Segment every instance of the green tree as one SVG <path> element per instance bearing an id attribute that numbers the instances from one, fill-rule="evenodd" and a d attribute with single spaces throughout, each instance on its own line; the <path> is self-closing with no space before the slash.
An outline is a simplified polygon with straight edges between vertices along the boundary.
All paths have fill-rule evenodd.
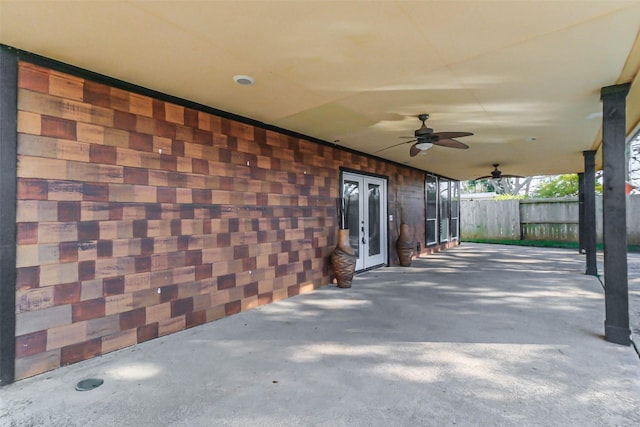
<path id="1" fill-rule="evenodd" d="M 463 194 L 468 194 L 488 192 L 495 192 L 495 189 L 490 179 L 483 179 L 479 180 L 470 180 L 461 182 L 461 190 Z"/>
<path id="2" fill-rule="evenodd" d="M 462 183 L 462 194 L 470 194 L 484 192 L 494 192 L 499 195 L 507 195 L 512 196 L 523 195 L 524 197 L 528 197 L 532 179 L 532 177 L 507 177 L 495 179 L 491 178 L 467 181 Z"/>
<path id="3" fill-rule="evenodd" d="M 502 177 L 504 178 L 494 179 L 491 180 L 498 195 L 515 196 L 522 195 L 526 198 L 530 192 L 530 188 L 533 177 Z"/>
<path id="4" fill-rule="evenodd" d="M 579 194 L 579 183 L 577 174 L 564 174 L 549 178 L 541 183 L 534 193 L 534 198 L 550 198 L 577 197 Z M 602 194 L 602 185 L 596 182 L 596 194 Z"/>

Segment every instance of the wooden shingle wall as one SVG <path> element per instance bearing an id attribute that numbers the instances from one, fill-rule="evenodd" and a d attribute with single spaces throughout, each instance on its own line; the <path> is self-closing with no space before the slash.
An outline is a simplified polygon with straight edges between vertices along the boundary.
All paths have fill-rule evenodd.
<path id="1" fill-rule="evenodd" d="M 417 171 L 111 87 L 24 62 L 19 63 L 18 118 L 17 255 L 16 305 L 16 380 L 315 289 L 332 281 L 328 257 L 335 244 L 335 199 L 339 193 L 339 168 L 343 167 L 389 176 L 389 213 L 401 197 L 405 212 L 411 212 L 416 241 L 424 241 L 424 174 Z M 394 245 L 390 244 L 390 263 L 397 263 Z M 395 227 L 390 226 L 390 240 L 395 242 Z"/>

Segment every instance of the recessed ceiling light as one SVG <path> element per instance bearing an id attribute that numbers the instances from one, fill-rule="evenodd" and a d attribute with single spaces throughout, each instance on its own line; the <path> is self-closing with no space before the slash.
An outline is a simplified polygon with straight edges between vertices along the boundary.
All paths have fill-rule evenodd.
<path id="1" fill-rule="evenodd" d="M 255 83 L 255 79 L 253 77 L 245 75 L 237 75 L 233 77 L 233 79 L 237 84 L 242 85 L 252 85 Z"/>
<path id="2" fill-rule="evenodd" d="M 527 142 L 533 142 L 537 141 L 537 137 L 533 136 L 529 137 L 528 137 L 524 140 Z"/>

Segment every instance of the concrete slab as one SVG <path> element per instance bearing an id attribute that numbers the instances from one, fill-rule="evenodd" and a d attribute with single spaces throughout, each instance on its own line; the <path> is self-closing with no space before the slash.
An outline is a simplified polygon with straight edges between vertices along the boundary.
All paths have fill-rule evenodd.
<path id="1" fill-rule="evenodd" d="M 15 426 L 219 426 L 336 426 L 495 425 L 640 426 L 640 360 L 631 347 L 623 347 L 603 341 L 604 304 L 602 288 L 596 277 L 584 276 L 584 256 L 569 250 L 467 244 L 414 262 L 410 268 L 383 268 L 357 276 L 350 290 L 330 287 L 50 372 L 0 389 L 0 425 Z M 74 391 L 75 383 L 90 376 L 105 379 L 101 387 L 85 392 Z"/>

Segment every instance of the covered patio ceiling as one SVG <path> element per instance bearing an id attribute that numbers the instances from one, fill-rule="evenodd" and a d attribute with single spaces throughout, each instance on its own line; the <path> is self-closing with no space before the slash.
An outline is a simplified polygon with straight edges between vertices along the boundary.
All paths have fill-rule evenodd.
<path id="1" fill-rule="evenodd" d="M 601 118 L 600 87 L 633 81 L 627 108 L 627 129 L 630 134 L 640 121 L 640 84 L 636 75 L 640 66 L 640 1 L 329 1 L 58 1 L 0 0 L 0 43 L 152 89 L 400 163 L 461 180 L 489 174 L 496 162 L 504 173 L 524 176 L 577 172 L 583 169 L 582 151 L 600 148 Z M 470 146 L 469 150 L 435 147 L 415 157 L 409 157 L 410 143 L 379 151 L 398 143 L 420 126 L 419 113 L 430 113 L 428 125 L 437 131 L 472 131 L 474 135 L 459 139 Z M 244 87 L 233 82 L 234 75 L 251 75 L 256 84 Z"/>

